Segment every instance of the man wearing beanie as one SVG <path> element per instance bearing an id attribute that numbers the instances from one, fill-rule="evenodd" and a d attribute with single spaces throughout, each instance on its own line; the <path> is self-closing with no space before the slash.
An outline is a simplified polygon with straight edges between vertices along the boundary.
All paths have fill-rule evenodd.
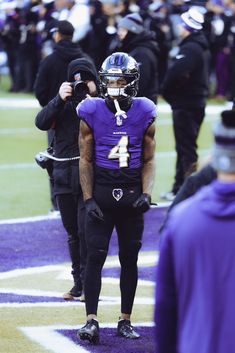
<path id="1" fill-rule="evenodd" d="M 139 63 L 140 67 L 140 74 L 139 87 L 138 91 L 137 96 L 142 97 L 147 97 L 155 103 L 157 102 L 157 96 L 159 91 L 158 76 L 158 62 L 159 50 L 158 45 L 155 39 L 154 34 L 144 29 L 143 20 L 139 14 L 135 13 L 126 16 L 121 19 L 118 24 L 118 36 L 121 43 L 120 44 L 119 51 L 127 53 L 135 59 Z"/>
<path id="2" fill-rule="evenodd" d="M 221 120 L 214 129 L 214 137 L 215 141 L 212 156 L 212 164 L 217 172 L 217 179 L 209 185 L 204 187 L 192 197 L 182 202 L 172 210 L 162 236 L 157 276 L 156 303 L 155 310 L 157 353 L 215 353 L 234 352 L 235 337 L 233 328 L 235 324 L 234 308 L 235 276 L 235 142 L 235 111 L 223 111 Z"/>
<path id="3" fill-rule="evenodd" d="M 194 8 L 192 8 L 181 15 L 180 34 L 181 32 L 181 41 L 179 45 L 179 51 L 168 70 L 162 84 L 161 91 L 164 99 L 171 105 L 173 120 L 173 125 L 176 149 L 177 156 L 176 165 L 176 170 L 174 184 L 170 193 L 163 194 L 162 197 L 170 201 L 174 198 L 186 176 L 195 171 L 198 158 L 197 151 L 197 140 L 199 133 L 205 114 L 206 99 L 208 95 L 210 55 L 209 46 L 204 34 L 202 33 L 203 15 Z"/>

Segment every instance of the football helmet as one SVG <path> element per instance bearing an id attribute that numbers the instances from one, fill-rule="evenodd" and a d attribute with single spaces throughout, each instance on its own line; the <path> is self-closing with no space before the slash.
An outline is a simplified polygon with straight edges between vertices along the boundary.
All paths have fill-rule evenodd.
<path id="1" fill-rule="evenodd" d="M 109 97 L 122 99 L 136 96 L 138 89 L 138 83 L 140 74 L 139 71 L 139 66 L 135 59 L 129 55 L 125 53 L 121 52 L 117 52 L 107 57 L 103 63 L 99 72 L 100 86 L 101 95 L 105 98 Z M 115 81 L 117 82 L 124 79 L 125 80 L 121 87 L 118 84 L 115 88 Z M 112 85 L 109 84 L 112 82 Z"/>

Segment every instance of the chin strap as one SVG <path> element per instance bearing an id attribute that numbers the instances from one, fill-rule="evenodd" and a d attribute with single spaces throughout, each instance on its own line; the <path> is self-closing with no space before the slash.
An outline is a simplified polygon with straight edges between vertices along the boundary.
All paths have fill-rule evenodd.
<path id="1" fill-rule="evenodd" d="M 116 110 L 115 116 L 116 118 L 116 122 L 117 126 L 121 126 L 123 123 L 123 119 L 126 119 L 127 117 L 126 113 L 125 111 L 120 109 L 120 107 L 119 103 L 117 99 L 114 99 L 114 103 Z"/>

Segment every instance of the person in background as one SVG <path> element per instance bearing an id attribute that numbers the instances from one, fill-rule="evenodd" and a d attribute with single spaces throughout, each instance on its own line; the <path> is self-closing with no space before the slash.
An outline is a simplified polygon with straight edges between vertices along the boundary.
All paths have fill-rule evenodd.
<path id="1" fill-rule="evenodd" d="M 86 36 L 89 30 L 90 26 L 89 0 L 55 0 L 55 7 L 58 12 L 58 20 L 67 20 L 73 25 L 74 29 L 73 38 L 73 42 L 77 43 L 82 41 Z"/>
<path id="2" fill-rule="evenodd" d="M 152 33 L 144 29 L 144 25 L 143 20 L 139 14 L 136 13 L 127 15 L 121 19 L 118 23 L 118 36 L 121 44 L 119 50 L 127 53 L 133 57 L 138 63 L 140 67 L 140 74 L 139 87 L 137 95 L 139 97 L 147 97 L 155 103 L 157 103 L 157 98 L 159 90 L 158 71 L 158 64 L 159 48 L 155 38 Z"/>
<path id="3" fill-rule="evenodd" d="M 181 24 L 179 25 L 181 30 L 181 41 L 179 45 L 179 51 L 165 76 L 161 89 L 163 97 L 171 106 L 173 119 L 173 127 L 177 154 L 175 180 L 171 191 L 161 195 L 165 200 L 172 201 L 184 181 L 185 177 L 195 171 L 198 158 L 197 151 L 197 140 L 199 133 L 205 114 L 206 99 L 208 95 L 210 53 L 208 43 L 202 31 L 203 15 L 193 7 L 181 15 Z"/>
<path id="4" fill-rule="evenodd" d="M 155 350 L 159 353 L 183 353 L 214 352 L 221 353 L 234 351 L 235 339 L 233 329 L 235 322 L 233 307 L 234 307 L 235 275 L 235 259 L 234 255 L 235 247 L 234 231 L 235 227 L 235 111 L 222 112 L 222 119 L 216 126 L 214 130 L 214 137 L 215 141 L 212 156 L 212 166 L 217 172 L 217 179 L 190 198 L 182 202 L 171 211 L 168 221 L 162 235 L 159 264 L 157 270 L 157 279 L 155 313 L 156 333 L 157 346 Z"/>
<path id="5" fill-rule="evenodd" d="M 144 222 L 143 213 L 150 209 L 151 194 L 154 181 L 155 167 L 155 129 L 156 105 L 147 98 L 134 98 L 138 90 L 139 70 L 137 62 L 130 56 L 125 53 L 114 53 L 105 60 L 100 70 L 101 92 L 105 99 L 100 98 L 86 99 L 77 108 L 78 115 L 82 120 L 80 130 L 79 146 L 81 151 L 80 168 L 80 178 L 86 209 L 86 239 L 88 253 L 84 287 L 86 305 L 87 323 L 78 332 L 79 338 L 95 344 L 99 342 L 99 325 L 97 315 L 98 304 L 101 287 L 101 273 L 108 251 L 110 238 L 115 225 L 118 234 L 119 250 L 119 258 L 121 266 L 120 284 L 121 296 L 121 314 L 118 322 L 117 331 L 118 335 L 130 339 L 136 339 L 140 337 L 131 324 L 131 316 L 138 278 L 138 270 L 137 266 L 138 254 L 141 247 Z"/>
<path id="6" fill-rule="evenodd" d="M 156 34 L 156 40 L 158 44 L 159 48 L 158 64 L 159 84 L 159 89 L 160 89 L 167 70 L 168 66 L 169 53 L 172 47 L 172 43 L 174 39 L 173 30 L 171 22 L 169 16 L 169 6 L 166 2 L 162 0 L 158 0 L 150 3 L 148 7 L 148 15 L 144 22 L 145 29 L 152 31 Z"/>
<path id="7" fill-rule="evenodd" d="M 53 28 L 53 37 L 55 44 L 54 51 L 43 60 L 40 65 L 39 68 L 34 86 L 35 95 L 42 107 L 46 106 L 57 94 L 62 83 L 62 82 L 66 81 L 67 77 L 68 64 L 73 60 L 79 58 L 87 58 L 86 54 L 83 52 L 78 44 L 72 42 L 74 28 L 70 22 L 65 20 L 57 22 L 57 26 Z M 59 210 L 56 201 L 53 196 L 53 180 L 50 179 L 50 190 L 52 207 L 52 211 Z M 54 130 L 48 130 L 48 145 L 54 144 L 53 143 Z"/>
<path id="8" fill-rule="evenodd" d="M 64 300 L 70 300 L 81 297 L 83 292 L 84 273 L 86 260 L 86 248 L 84 232 L 84 205 L 82 192 L 79 180 L 79 156 L 78 139 L 80 122 L 76 113 L 76 106 L 88 94 L 92 96 L 97 94 L 97 74 L 93 63 L 84 58 L 80 58 L 72 61 L 68 66 L 68 81 L 63 82 L 59 88 L 59 92 L 37 115 L 35 121 L 36 126 L 41 130 L 46 131 L 52 128 L 54 131 L 54 145 L 56 162 L 54 160 L 53 171 L 53 178 L 54 182 L 53 195 L 56 199 L 60 212 L 63 225 L 68 235 L 68 244 L 72 265 L 72 274 L 74 281 L 74 285 L 71 290 L 64 294 Z"/>

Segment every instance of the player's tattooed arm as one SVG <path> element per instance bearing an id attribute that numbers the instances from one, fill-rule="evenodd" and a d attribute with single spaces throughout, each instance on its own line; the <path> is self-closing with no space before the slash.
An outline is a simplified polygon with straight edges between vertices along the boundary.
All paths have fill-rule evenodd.
<path id="1" fill-rule="evenodd" d="M 147 193 L 147 194 L 151 195 L 154 183 L 155 171 L 156 167 L 155 156 L 155 148 L 156 144 L 155 139 L 155 123 L 153 123 L 147 130 L 144 136 L 143 149 L 143 159 L 142 180 L 142 185 L 143 193 Z"/>
<path id="2" fill-rule="evenodd" d="M 93 190 L 93 144 L 94 144 L 92 131 L 88 125 L 83 121 L 81 121 L 80 124 L 79 145 L 80 151 L 80 163 L 79 165 L 80 181 L 83 193 L 83 196 L 85 201 L 88 199 L 92 198 Z"/>

